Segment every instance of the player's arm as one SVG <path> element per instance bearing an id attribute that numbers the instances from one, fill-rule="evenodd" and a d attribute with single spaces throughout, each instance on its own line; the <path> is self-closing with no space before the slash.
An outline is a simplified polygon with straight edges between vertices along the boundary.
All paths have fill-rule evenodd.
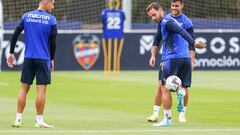
<path id="1" fill-rule="evenodd" d="M 190 36 L 194 39 L 195 39 L 194 32 L 194 31 L 193 27 L 191 27 L 185 30 L 190 34 Z M 195 52 L 195 49 L 194 44 L 189 44 L 189 50 L 191 50 Z"/>
<path id="2" fill-rule="evenodd" d="M 188 43 L 189 45 L 194 44 L 194 48 L 195 47 L 200 49 L 205 47 L 206 45 L 202 43 L 198 42 L 195 42 L 194 40 L 188 32 L 187 34 L 187 31 L 176 22 L 174 21 L 168 21 L 166 24 L 166 29 L 170 31 L 171 32 L 180 34 Z"/>
<path id="3" fill-rule="evenodd" d="M 13 34 L 10 45 L 10 54 L 14 54 L 14 51 L 16 44 L 17 41 L 19 36 L 23 30 L 24 28 L 24 21 L 21 19 Z"/>
<path id="4" fill-rule="evenodd" d="M 50 52 L 51 66 L 52 70 L 54 70 L 54 59 L 56 47 L 56 43 L 57 29 L 57 25 L 53 25 L 51 28 L 51 33 L 49 39 L 49 44 Z"/>
<path id="5" fill-rule="evenodd" d="M 15 58 L 14 53 L 14 51 L 16 44 L 17 41 L 19 36 L 23 30 L 24 28 L 24 23 L 23 19 L 21 19 L 13 34 L 10 45 L 10 50 L 9 55 L 7 59 L 7 64 L 11 69 L 13 66 L 13 62 Z"/>
<path id="6" fill-rule="evenodd" d="M 159 24 L 157 32 L 155 36 L 151 52 L 151 57 L 149 61 L 149 65 L 152 67 L 154 67 L 155 66 L 156 56 L 157 55 L 161 40 L 162 40 L 161 26 Z"/>
<path id="7" fill-rule="evenodd" d="M 194 68 L 195 54 L 195 49 L 194 44 L 190 44 L 192 45 L 189 45 L 189 51 L 191 59 L 192 67 L 193 70 Z M 195 38 L 194 34 L 194 30 L 193 27 L 191 27 L 185 30 L 190 34 L 193 39 Z"/>
<path id="8" fill-rule="evenodd" d="M 190 46 L 190 44 L 194 44 L 195 42 L 191 36 L 191 35 L 187 33 L 185 29 L 178 24 L 177 22 L 173 21 L 168 21 L 166 24 L 167 31 L 168 30 L 171 32 L 180 34 L 188 43 Z"/>
<path id="9" fill-rule="evenodd" d="M 152 67 L 156 66 L 155 65 L 156 57 L 158 50 L 158 46 L 152 46 L 151 55 L 149 62 L 149 66 Z"/>

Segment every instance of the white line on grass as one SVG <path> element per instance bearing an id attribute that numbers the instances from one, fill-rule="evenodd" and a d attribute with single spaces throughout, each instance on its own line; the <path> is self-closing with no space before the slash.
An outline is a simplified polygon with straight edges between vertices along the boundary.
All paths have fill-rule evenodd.
<path id="1" fill-rule="evenodd" d="M 61 131 L 62 130 L 56 131 L 40 131 L 30 130 L 14 131 L 4 131 L 0 131 L 0 133 L 132 133 L 149 132 L 211 132 L 228 131 L 240 131 L 240 129 L 187 129 L 171 130 L 172 129 L 166 130 L 159 129 L 153 130 L 142 130 L 138 129 L 140 130 L 94 130 L 72 130 L 74 131 L 69 130 Z"/>
<path id="2" fill-rule="evenodd" d="M 9 83 L 4 82 L 0 82 L 0 86 L 9 86 Z"/>

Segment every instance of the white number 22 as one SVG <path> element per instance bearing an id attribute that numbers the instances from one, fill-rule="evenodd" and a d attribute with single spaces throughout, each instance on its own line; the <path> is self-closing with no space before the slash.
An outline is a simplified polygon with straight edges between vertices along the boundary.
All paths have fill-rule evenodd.
<path id="1" fill-rule="evenodd" d="M 121 21 L 119 17 L 108 17 L 107 22 L 107 29 L 120 29 L 120 23 Z"/>

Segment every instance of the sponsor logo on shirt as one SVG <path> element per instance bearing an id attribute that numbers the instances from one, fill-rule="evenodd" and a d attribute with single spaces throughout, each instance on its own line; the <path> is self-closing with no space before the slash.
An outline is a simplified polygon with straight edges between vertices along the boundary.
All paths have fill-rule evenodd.
<path id="1" fill-rule="evenodd" d="M 34 14 L 30 13 L 27 15 L 26 22 L 36 23 L 49 24 L 48 20 L 49 21 L 50 20 L 50 16 L 38 14 Z"/>
<path id="2" fill-rule="evenodd" d="M 31 18 L 35 18 L 40 19 L 50 20 L 50 16 L 39 14 L 35 14 L 29 13 L 27 17 Z"/>

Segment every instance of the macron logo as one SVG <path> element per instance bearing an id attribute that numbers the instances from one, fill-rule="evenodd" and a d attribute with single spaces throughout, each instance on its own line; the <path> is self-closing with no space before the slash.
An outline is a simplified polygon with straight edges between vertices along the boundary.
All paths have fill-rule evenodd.
<path id="1" fill-rule="evenodd" d="M 28 17 L 31 18 L 36 18 L 41 19 L 50 20 L 50 17 L 45 15 L 35 14 L 30 14 L 32 13 L 28 14 Z"/>

